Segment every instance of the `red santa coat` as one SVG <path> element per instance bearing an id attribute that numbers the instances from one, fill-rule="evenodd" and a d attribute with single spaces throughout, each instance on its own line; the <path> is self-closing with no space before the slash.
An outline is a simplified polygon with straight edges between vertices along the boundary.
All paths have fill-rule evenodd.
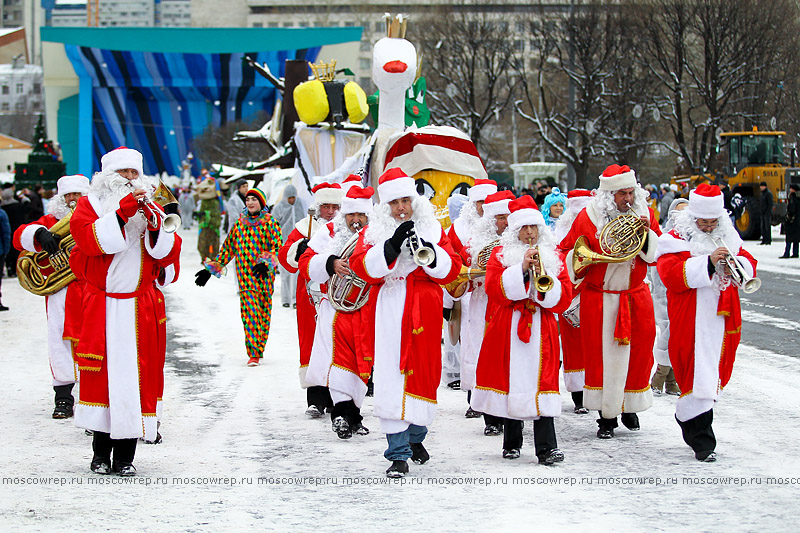
<path id="1" fill-rule="evenodd" d="M 75 425 L 92 430 L 110 433 L 113 439 L 143 437 L 147 440 L 155 440 L 160 413 L 166 340 L 166 320 L 163 296 L 156 284 L 163 286 L 177 279 L 181 244 L 180 236 L 160 231 L 155 246 L 151 243 L 149 235 L 139 236 L 127 235 L 120 229 L 115 211 L 106 213 L 97 197 L 91 194 L 80 199 L 71 220 L 71 231 L 77 246 L 70 259 L 70 265 L 77 278 L 85 281 L 83 325 L 75 353 L 81 375 L 80 400 L 75 412 Z"/>
<path id="2" fill-rule="evenodd" d="M 78 373 L 73 356 L 74 346 L 77 342 L 81 319 L 81 304 L 83 288 L 83 281 L 75 280 L 64 288 L 50 295 L 45 298 L 47 321 L 48 349 L 50 365 L 54 386 L 75 383 L 78 379 Z M 13 245 L 17 250 L 35 253 L 43 250 L 35 238 L 35 233 L 41 228 L 50 229 L 59 221 L 55 216 L 48 214 L 34 222 L 18 227 L 13 236 Z M 54 273 L 51 267 L 42 272 L 46 276 Z"/>
<path id="3" fill-rule="evenodd" d="M 494 250 L 487 266 L 486 287 L 489 302 L 486 314 L 487 326 L 477 365 L 476 385 L 472 394 L 471 405 L 473 409 L 499 417 L 522 420 L 559 416 L 561 411 L 559 388 L 559 350 L 558 329 L 554 313 L 564 312 L 571 300 L 571 286 L 566 271 L 562 270 L 554 280 L 554 286 L 550 291 L 530 297 L 530 281 L 525 282 L 521 263 L 505 267 L 497 256 L 504 249 L 498 245 Z"/>
<path id="4" fill-rule="evenodd" d="M 563 368 L 565 387 L 568 392 L 582 392 L 585 384 L 585 369 L 581 328 L 575 327 L 559 313 L 558 317 L 559 329 L 563 359 Z M 576 303 L 580 306 L 580 285 L 576 286 L 568 278 L 574 299 L 567 308 Z M 566 255 L 562 249 L 561 254 L 563 262 Z"/>
<path id="5" fill-rule="evenodd" d="M 309 249 L 301 256 L 299 265 L 311 281 L 320 284 L 324 295 L 320 303 L 312 353 L 305 379 L 309 386 L 324 386 L 351 398 L 360 409 L 367 391 L 367 382 L 371 373 L 374 356 L 374 318 L 377 290 L 370 291 L 370 297 L 366 305 L 354 312 L 342 312 L 334 310 L 327 297 L 327 285 L 329 278 L 326 267 L 328 259 L 333 255 L 338 255 L 341 250 L 330 250 L 334 239 L 334 226 L 332 222 L 326 226 L 328 231 L 318 231 L 309 243 Z M 352 235 L 348 230 L 347 235 Z"/>
<path id="6" fill-rule="evenodd" d="M 411 424 L 425 426 L 431 423 L 435 414 L 437 389 L 441 378 L 441 337 L 443 298 L 441 286 L 455 279 L 461 268 L 461 257 L 454 252 L 445 234 L 438 225 L 432 225 L 428 231 L 417 230 L 418 236 L 433 245 L 436 255 L 435 268 L 416 266 L 404 245 L 400 257 L 388 265 L 384 256 L 384 245 L 389 236 L 372 245 L 365 242 L 367 231 L 363 231 L 350 261 L 350 265 L 355 274 L 373 286 L 372 290 L 377 292 L 375 307 L 375 357 L 373 378 L 375 385 L 374 414 L 380 418 L 383 432 L 389 434 L 402 432 Z"/>
<path id="7" fill-rule="evenodd" d="M 722 290 L 715 288 L 716 275 L 710 276 L 708 270 L 708 254 L 694 255 L 688 242 L 673 231 L 661 236 L 659 243 L 658 272 L 667 290 L 667 309 L 670 322 L 679 334 L 671 335 L 669 341 L 669 355 L 678 385 L 683 392 L 676 405 L 676 415 L 680 421 L 689 420 L 709 410 L 731 377 L 736 351 L 740 341 L 742 324 L 738 288 L 732 283 Z M 738 243 L 728 245 L 737 247 L 737 254 L 744 269 L 750 276 L 755 276 L 757 261 Z"/>
<path id="8" fill-rule="evenodd" d="M 309 363 L 315 335 L 317 310 L 311 302 L 306 285 L 308 278 L 302 271 L 298 272 L 299 266 L 295 259 L 298 246 L 300 241 L 308 237 L 309 218 L 308 216 L 297 223 L 278 252 L 278 260 L 285 269 L 292 273 L 299 273 L 296 288 L 296 311 L 300 356 L 300 378 L 303 388 L 307 387 L 304 376 Z M 315 218 L 312 224 L 312 236 L 321 225 Z"/>
<path id="9" fill-rule="evenodd" d="M 593 265 L 586 268 L 577 277 L 572 269 L 573 248 L 578 238 L 584 235 L 591 250 L 601 254 L 597 230 L 603 226 L 603 218 L 596 205 L 596 200 L 592 200 L 586 208 L 578 215 L 569 232 L 558 247 L 565 255 L 565 262 L 572 282 L 579 286 L 581 298 L 581 343 L 583 347 L 585 370 L 584 405 L 589 409 L 601 410 L 605 418 L 617 417 L 621 412 L 641 412 L 652 406 L 652 393 L 649 383 L 653 362 L 653 348 L 656 332 L 652 298 L 648 287 L 644 282 L 648 265 L 654 262 L 660 228 L 652 210 L 648 208 L 649 224 L 647 247 L 633 259 L 622 263 Z"/>

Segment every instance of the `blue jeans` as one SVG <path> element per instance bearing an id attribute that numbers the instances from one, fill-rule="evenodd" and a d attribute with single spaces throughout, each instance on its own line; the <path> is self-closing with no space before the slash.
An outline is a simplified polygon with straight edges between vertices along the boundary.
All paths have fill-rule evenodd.
<path id="1" fill-rule="evenodd" d="M 427 427 L 411 424 L 405 431 L 386 435 L 388 443 L 388 447 L 384 454 L 385 458 L 391 461 L 399 460 L 404 461 L 409 459 L 412 455 L 410 444 L 421 443 L 424 439 L 427 433 Z"/>

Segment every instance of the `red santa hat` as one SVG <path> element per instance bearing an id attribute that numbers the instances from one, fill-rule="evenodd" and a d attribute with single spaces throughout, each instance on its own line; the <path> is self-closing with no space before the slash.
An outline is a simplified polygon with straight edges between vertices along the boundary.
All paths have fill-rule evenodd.
<path id="1" fill-rule="evenodd" d="M 720 189 L 716 186 L 707 183 L 703 183 L 689 193 L 689 200 L 688 211 L 691 216 L 704 219 L 716 219 L 726 215 L 726 211 L 724 207 L 724 198 Z"/>
<path id="2" fill-rule="evenodd" d="M 515 199 L 514 195 L 511 191 L 505 190 L 488 195 L 485 199 L 483 206 L 484 217 L 492 217 L 505 214 L 508 215 L 510 212 L 509 207 L 509 203 Z"/>
<path id="3" fill-rule="evenodd" d="M 383 173 L 379 180 L 378 193 L 380 197 L 381 203 L 386 204 L 396 199 L 407 197 L 414 198 L 417 194 L 415 181 L 399 168 L 392 168 Z"/>
<path id="4" fill-rule="evenodd" d="M 356 174 L 350 174 L 341 184 L 342 189 L 345 196 L 350 188 L 356 185 L 361 186 L 363 182 L 362 177 Z"/>
<path id="5" fill-rule="evenodd" d="M 57 183 L 58 195 L 64 196 L 63 195 L 71 193 L 80 193 L 83 195 L 87 194 L 89 189 L 90 184 L 89 179 L 82 175 L 68 175 L 60 178 Z"/>
<path id="6" fill-rule="evenodd" d="M 321 183 L 312 188 L 312 192 L 314 195 L 314 200 L 317 205 L 332 204 L 341 205 L 342 202 L 343 192 L 340 184 L 336 183 Z"/>
<path id="7" fill-rule="evenodd" d="M 372 197 L 374 194 L 374 189 L 370 187 L 363 188 L 358 185 L 353 185 L 348 190 L 342 202 L 340 211 L 342 214 L 361 213 L 367 214 L 371 212 L 373 204 Z"/>
<path id="8" fill-rule="evenodd" d="M 544 219 L 533 199 L 528 194 L 514 200 L 509 203 L 509 208 L 510 214 L 508 218 L 508 227 L 511 231 L 515 231 L 526 225 L 546 226 Z"/>
<path id="9" fill-rule="evenodd" d="M 135 169 L 141 177 L 143 174 L 143 156 L 139 151 L 122 146 L 107 153 L 101 158 L 102 172 L 112 171 L 116 171 L 124 169 Z"/>
<path id="10" fill-rule="evenodd" d="M 497 185 L 496 181 L 488 179 L 476 179 L 473 186 L 468 191 L 468 197 L 471 202 L 485 201 L 488 195 L 492 194 L 497 192 Z"/>
<path id="11" fill-rule="evenodd" d="M 600 181 L 599 189 L 606 191 L 616 191 L 622 189 L 632 188 L 637 186 L 637 181 L 635 172 L 626 165 L 621 166 L 616 164 L 613 164 L 607 167 L 599 179 Z"/>
<path id="12" fill-rule="evenodd" d="M 580 211 L 586 207 L 594 195 L 592 191 L 585 189 L 573 189 L 567 193 L 567 206 L 572 211 Z"/>

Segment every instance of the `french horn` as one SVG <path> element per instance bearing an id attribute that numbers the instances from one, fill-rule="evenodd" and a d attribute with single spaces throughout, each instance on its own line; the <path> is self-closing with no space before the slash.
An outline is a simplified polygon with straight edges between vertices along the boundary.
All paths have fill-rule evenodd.
<path id="1" fill-rule="evenodd" d="M 585 236 L 578 237 L 574 246 L 572 262 L 573 270 L 577 275 L 591 264 L 610 263 L 622 263 L 634 258 L 643 248 L 646 241 L 647 228 L 638 214 L 633 209 L 628 203 L 630 214 L 623 214 L 608 222 L 602 229 L 599 237 L 601 252 L 596 252 L 591 249 Z"/>

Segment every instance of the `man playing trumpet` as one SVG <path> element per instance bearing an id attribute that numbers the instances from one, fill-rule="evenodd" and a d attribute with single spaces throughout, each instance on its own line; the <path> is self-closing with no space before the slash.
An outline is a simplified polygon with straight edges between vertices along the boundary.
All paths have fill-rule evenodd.
<path id="1" fill-rule="evenodd" d="M 669 355 L 679 387 L 684 392 L 676 402 L 676 419 L 682 430 L 684 441 L 693 449 L 696 459 L 706 462 L 716 461 L 715 447 L 716 442 L 712 427 L 714 405 L 722 389 L 730 380 L 736 351 L 741 337 L 741 318 L 738 286 L 732 280 L 732 269 L 738 269 L 746 280 L 755 276 L 756 260 L 741 247 L 742 242 L 724 208 L 722 193 L 717 186 L 702 184 L 690 193 L 689 207 L 675 215 L 673 229 L 659 238 L 658 257 L 658 272 L 667 290 L 667 308 L 670 322 L 673 326 L 680 325 L 680 333 L 669 337 Z"/>
<path id="2" fill-rule="evenodd" d="M 368 227 L 361 235 L 349 264 L 356 275 L 373 286 L 372 290 L 377 291 L 375 316 L 374 413 L 380 420 L 382 431 L 387 435 L 388 447 L 383 456 L 393 463 L 386 472 L 388 477 L 403 477 L 408 471 L 407 459 L 421 465 L 429 460 L 429 455 L 422 443 L 435 414 L 437 389 L 441 376 L 441 337 L 443 298 L 441 286 L 455 279 L 461 269 L 461 259 L 452 249 L 435 215 L 432 203 L 417 194 L 414 180 L 396 167 L 385 172 L 379 180 L 378 191 L 381 203 L 377 207 Z"/>
<path id="3" fill-rule="evenodd" d="M 372 291 L 369 298 L 362 307 L 350 312 L 336 310 L 347 305 L 356 305 L 354 299 L 359 291 L 354 287 L 342 296 L 344 301 L 333 301 L 328 281 L 335 287 L 351 274 L 348 257 L 342 257 L 344 249 L 368 223 L 372 212 L 372 198 L 374 191 L 372 187 L 362 188 L 358 185 L 349 188 L 336 217 L 313 236 L 299 262 L 299 270 L 313 282 L 322 285 L 322 299 L 319 304 L 314 342 L 306 377 L 308 385 L 328 387 L 334 405 L 331 412 L 332 428 L 339 438 L 348 439 L 355 433 L 365 436 L 369 431 L 363 424 L 360 409 L 367 392 L 367 383 L 372 369 L 374 353 L 374 302 L 377 291 Z"/>
<path id="4" fill-rule="evenodd" d="M 122 146 L 102 156 L 102 171 L 94 175 L 88 196 L 81 198 L 71 219 L 71 233 L 77 245 L 69 261 L 76 278 L 84 281 L 83 320 L 75 355 L 80 372 L 81 389 L 79 402 L 75 412 L 75 425 L 94 431 L 91 471 L 100 474 L 118 473 L 123 476 L 136 475 L 133 463 L 138 438 L 157 443 L 157 428 L 160 415 L 166 342 L 166 322 L 164 298 L 158 289 L 174 281 L 178 277 L 181 240 L 176 234 L 151 226 L 140 211 L 147 193 L 155 190 L 159 180 L 143 176 L 142 153 Z M 161 210 L 157 204 L 152 204 L 150 210 Z"/>
<path id="5" fill-rule="evenodd" d="M 534 420 L 535 451 L 540 463 L 550 465 L 563 460 L 563 453 L 558 449 L 553 417 L 560 416 L 558 328 L 554 313 L 564 312 L 571 300 L 571 284 L 556 252 L 552 235 L 531 197 L 526 195 L 509 203 L 508 224 L 492 254 L 487 267 L 486 290 L 489 300 L 486 316 L 486 331 L 477 365 L 476 385 L 472 395 L 473 409 L 502 418 L 504 431 L 503 458 L 518 459 L 523 441 L 523 420 Z"/>
<path id="6" fill-rule="evenodd" d="M 649 382 L 653 361 L 653 348 L 656 331 L 652 298 L 645 281 L 648 265 L 654 262 L 660 228 L 656 218 L 646 204 L 646 193 L 637 182 L 635 172 L 628 167 L 614 164 L 608 167 L 600 177 L 599 189 L 587 206 L 578 216 L 559 247 L 566 256 L 566 263 L 570 277 L 581 295 L 580 329 L 585 361 L 584 407 L 600 411 L 597 436 L 602 439 L 613 438 L 618 415 L 622 414 L 622 422 L 629 430 L 639 430 L 638 413 L 652 406 L 652 393 Z M 632 250 L 613 250 L 624 244 L 632 244 Z M 578 258 L 592 256 L 579 262 L 576 272 L 575 260 L 577 253 Z M 576 242 L 584 244 L 586 248 L 576 247 Z"/>
<path id="7" fill-rule="evenodd" d="M 77 331 L 80 326 L 83 281 L 74 280 L 65 287 L 45 298 L 48 329 L 48 351 L 55 395 L 55 406 L 52 416 L 55 420 L 73 417 L 74 400 L 72 390 L 78 377 L 73 355 L 74 344 L 77 343 Z M 49 213 L 36 221 L 19 227 L 14 233 L 13 244 L 19 250 L 35 253 L 44 251 L 50 256 L 59 253 L 62 236 L 50 231 L 58 222 L 70 216 L 75 208 L 79 199 L 89 191 L 89 179 L 81 175 L 73 175 L 60 178 L 57 183 L 58 193 L 50 201 L 48 205 Z"/>

